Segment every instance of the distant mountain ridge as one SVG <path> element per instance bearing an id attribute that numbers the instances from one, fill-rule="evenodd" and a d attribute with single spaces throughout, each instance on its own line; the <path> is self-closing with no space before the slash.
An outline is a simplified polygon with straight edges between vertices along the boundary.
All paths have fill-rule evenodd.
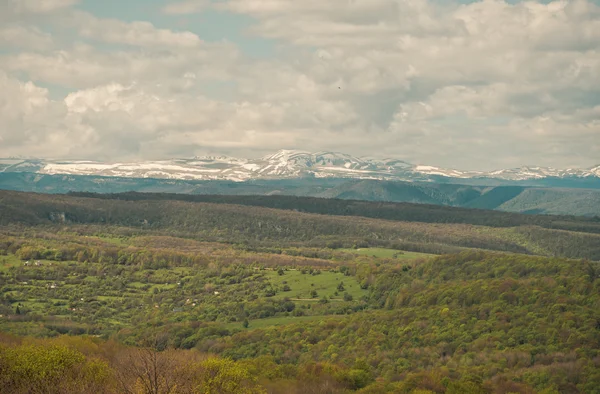
<path id="1" fill-rule="evenodd" d="M 0 172 L 0 189 L 46 193 L 88 192 L 101 193 L 121 193 L 131 191 L 150 193 L 172 193 L 196 195 L 252 195 L 267 196 L 280 195 L 392 202 L 404 202 L 527 213 L 540 213 L 558 215 L 600 216 L 600 189 L 576 189 L 553 187 L 534 187 L 515 184 L 471 185 L 451 183 L 429 182 L 411 182 L 368 179 L 326 178 L 307 177 L 279 179 L 258 179 L 241 182 L 222 180 L 189 180 L 121 177 L 109 177 L 85 175 L 49 175 L 26 172 Z"/>
<path id="2" fill-rule="evenodd" d="M 133 178 L 146 178 L 184 180 L 224 180 L 238 182 L 260 179 L 288 179 L 308 177 L 321 178 L 341 178 L 431 182 L 475 180 L 522 181 L 553 179 L 571 179 L 576 180 L 596 178 L 600 181 L 600 165 L 585 169 L 567 169 L 561 170 L 548 167 L 524 167 L 486 172 L 478 171 L 463 171 L 424 165 L 414 165 L 401 160 L 392 158 L 384 159 L 362 158 L 342 153 L 332 152 L 311 152 L 291 150 L 283 150 L 257 159 L 247 159 L 224 156 L 212 156 L 156 161 L 106 163 L 94 161 L 75 161 L 9 158 L 0 160 L 0 172 L 11 173 L 20 172 L 50 175 L 76 175 Z"/>

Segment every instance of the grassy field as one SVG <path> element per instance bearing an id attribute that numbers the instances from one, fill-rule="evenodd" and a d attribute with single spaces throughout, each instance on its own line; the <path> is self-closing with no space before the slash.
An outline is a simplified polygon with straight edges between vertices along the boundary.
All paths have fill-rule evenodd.
<path id="1" fill-rule="evenodd" d="M 12 255 L 8 255 L 6 256 L 1 256 L 0 259 L 0 271 L 6 271 L 12 267 L 23 266 L 24 262 L 17 258 L 16 256 Z"/>
<path id="2" fill-rule="evenodd" d="M 359 255 L 363 255 L 368 256 L 379 258 L 391 258 L 401 260 L 413 260 L 418 259 L 429 258 L 435 256 L 435 255 L 423 253 L 403 251 L 396 250 L 392 249 L 378 248 L 361 248 L 359 249 L 341 249 L 342 251 Z"/>
<path id="3" fill-rule="evenodd" d="M 325 296 L 332 301 L 343 301 L 344 293 L 348 293 L 355 299 L 359 299 L 363 296 L 368 295 L 367 291 L 362 289 L 354 277 L 350 277 L 337 272 L 322 271 L 318 274 L 303 273 L 299 270 L 284 271 L 284 275 L 280 275 L 275 271 L 270 271 L 267 273 L 269 281 L 278 292 L 273 298 L 289 298 L 294 301 L 315 302 Z M 285 285 L 289 286 L 290 291 L 282 291 Z M 318 296 L 314 297 L 310 293 L 315 290 Z"/>

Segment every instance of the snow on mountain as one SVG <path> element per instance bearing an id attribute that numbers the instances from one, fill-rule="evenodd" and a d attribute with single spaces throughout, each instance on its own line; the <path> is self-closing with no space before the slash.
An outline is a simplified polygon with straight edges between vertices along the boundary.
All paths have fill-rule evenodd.
<path id="1" fill-rule="evenodd" d="M 219 156 L 199 156 L 194 158 L 193 161 L 209 162 L 213 161 L 217 162 L 236 163 L 243 162 L 247 162 L 247 159 L 241 159 L 228 156 L 224 156 L 223 155 Z"/>
<path id="2" fill-rule="evenodd" d="M 256 159 L 242 159 L 225 156 L 206 156 L 189 159 L 177 159 L 157 161 L 107 163 L 92 161 L 64 161 L 17 159 L 0 159 L 0 172 L 27 172 L 45 174 L 89 175 L 113 177 L 144 178 L 158 178 L 192 180 L 219 180 L 242 181 L 254 179 L 264 179 L 291 178 L 309 176 L 321 178 L 330 177 L 393 180 L 434 180 L 437 176 L 462 179 L 473 178 L 491 178 L 516 181 L 522 180 L 541 179 L 549 177 L 600 177 L 600 165 L 587 169 L 568 169 L 562 170 L 546 167 L 525 167 L 499 170 L 490 172 L 462 171 L 425 165 L 415 165 L 393 158 L 380 159 L 355 157 L 347 154 L 334 152 L 320 152 L 314 153 L 295 150 L 282 150 L 273 154 Z"/>
<path id="3" fill-rule="evenodd" d="M 413 167 L 413 171 L 418 173 L 430 175 L 435 175 L 454 178 L 472 178 L 481 176 L 485 176 L 483 172 L 469 171 L 462 171 L 451 169 L 447 169 L 431 166 L 421 165 Z"/>
<path id="4" fill-rule="evenodd" d="M 598 165 L 596 166 L 591 168 L 590 167 L 589 172 L 594 175 L 592 176 L 600 177 L 600 165 Z"/>
<path id="5" fill-rule="evenodd" d="M 263 167 L 258 171 L 261 175 L 271 177 L 313 175 L 317 177 L 338 176 L 342 173 L 348 174 L 354 172 L 358 174 L 371 171 L 377 171 L 382 169 L 381 163 L 376 163 L 346 154 L 333 152 L 322 152 L 312 153 L 303 151 L 283 150 L 271 155 L 266 156 L 256 161 L 250 161 Z"/>
<path id="6" fill-rule="evenodd" d="M 599 172 L 593 168 L 589 169 L 557 169 L 550 167 L 533 167 L 527 166 L 518 168 L 498 170 L 485 174 L 487 177 L 498 178 L 508 180 L 516 180 L 541 179 L 551 177 L 561 178 L 570 177 L 581 177 L 600 176 L 600 172 Z"/>

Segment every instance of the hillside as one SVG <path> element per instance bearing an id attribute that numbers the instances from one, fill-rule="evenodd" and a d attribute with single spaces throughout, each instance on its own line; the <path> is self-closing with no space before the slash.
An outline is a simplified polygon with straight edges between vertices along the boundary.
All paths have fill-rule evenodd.
<path id="1" fill-rule="evenodd" d="M 600 259 L 600 224 L 598 220 L 584 218 L 518 214 L 406 203 L 379 203 L 280 196 L 203 196 L 152 194 L 126 194 L 87 196 L 44 195 L 13 192 L 1 192 L 0 224 L 6 226 L 12 224 L 41 225 L 101 225 L 124 226 L 143 231 L 156 231 L 219 242 L 246 243 L 258 245 L 283 245 L 308 244 L 316 246 L 341 245 L 348 247 L 358 244 L 369 246 L 382 246 L 417 251 L 440 253 L 459 247 L 475 248 L 578 258 Z"/>
<path id="2" fill-rule="evenodd" d="M 132 191 L 152 193 L 173 193 L 199 195 L 286 195 L 376 201 L 419 203 L 485 209 L 492 209 L 515 212 L 567 215 L 600 216 L 600 191 L 591 189 L 537 188 L 525 186 L 497 185 L 473 185 L 427 182 L 410 182 L 371 180 L 352 180 L 336 178 L 310 178 L 267 180 L 255 180 L 246 182 L 177 180 L 82 176 L 78 175 L 43 175 L 28 173 L 0 173 L 0 189 L 49 193 L 87 192 L 104 193 L 119 193 Z"/>
<path id="3" fill-rule="evenodd" d="M 289 196 L 264 196 L 198 195 L 173 194 L 161 193 L 132 193 L 113 194 L 69 193 L 73 197 L 78 197 L 126 201 L 182 201 L 200 203 L 227 204 L 252 206 L 338 216 L 358 216 L 370 218 L 400 221 L 432 223 L 463 223 L 496 227 L 511 227 L 525 225 L 536 225 L 548 228 L 596 233 L 600 233 L 600 218 L 591 218 L 571 216 L 545 215 L 528 215 L 488 210 L 460 208 L 426 204 L 360 201 L 339 199 Z"/>
<path id="4" fill-rule="evenodd" d="M 498 209 L 506 211 L 530 213 L 563 214 L 567 212 L 573 215 L 591 215 L 600 216 L 596 211 L 600 208 L 600 194 L 593 190 L 577 190 L 577 191 L 566 189 L 526 189 L 512 199 L 506 200 L 499 205 Z M 592 207 L 597 207 L 595 211 Z"/>

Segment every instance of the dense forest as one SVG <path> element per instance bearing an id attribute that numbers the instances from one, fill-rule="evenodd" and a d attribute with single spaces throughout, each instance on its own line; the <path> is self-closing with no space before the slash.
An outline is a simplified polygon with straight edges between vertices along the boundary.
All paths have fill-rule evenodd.
<path id="1" fill-rule="evenodd" d="M 188 200 L 189 196 L 149 195 L 71 196 L 0 192 L 0 332 L 0 388 L 9 393 L 470 393 L 600 393 L 600 236 L 596 219 L 515 215 L 488 211 L 350 201 L 289 198 L 238 198 L 234 200 Z M 378 207 L 388 214 L 375 217 Z"/>
<path id="2" fill-rule="evenodd" d="M 413 221 L 429 223 L 460 223 L 498 227 L 507 227 L 523 225 L 535 225 L 549 228 L 600 233 L 600 217 L 591 218 L 571 216 L 543 215 L 527 215 L 487 210 L 480 210 L 424 204 L 379 202 L 320 198 L 309 197 L 277 196 L 196 195 L 141 193 L 129 192 L 116 194 L 74 193 L 68 195 L 77 196 L 128 201 L 173 200 L 181 201 L 243 205 L 329 215 L 357 216 L 398 221 Z"/>

